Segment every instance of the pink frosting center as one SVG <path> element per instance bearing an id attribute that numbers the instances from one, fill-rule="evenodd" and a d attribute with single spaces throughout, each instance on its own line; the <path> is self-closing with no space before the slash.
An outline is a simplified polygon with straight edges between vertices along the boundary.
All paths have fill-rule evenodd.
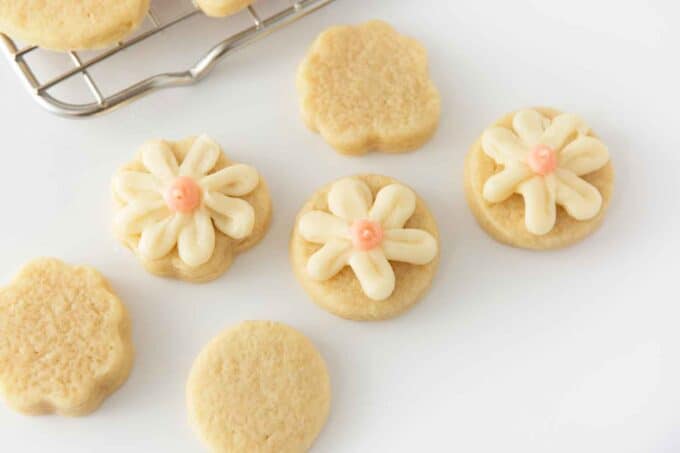
<path id="1" fill-rule="evenodd" d="M 350 231 L 352 242 L 355 248 L 363 251 L 367 251 L 379 246 L 382 242 L 384 234 L 382 226 L 378 222 L 362 219 L 364 220 L 357 220 L 350 226 Z"/>
<path id="2" fill-rule="evenodd" d="M 174 211 L 182 213 L 191 213 L 197 209 L 200 204 L 201 198 L 201 191 L 199 186 L 192 178 L 184 176 L 180 176 L 173 181 L 168 188 L 165 194 L 165 200 L 168 206 Z"/>
<path id="3" fill-rule="evenodd" d="M 543 176 L 551 173 L 557 168 L 557 152 L 552 148 L 543 144 L 537 145 L 529 152 L 527 160 L 528 165 L 533 172 Z"/>

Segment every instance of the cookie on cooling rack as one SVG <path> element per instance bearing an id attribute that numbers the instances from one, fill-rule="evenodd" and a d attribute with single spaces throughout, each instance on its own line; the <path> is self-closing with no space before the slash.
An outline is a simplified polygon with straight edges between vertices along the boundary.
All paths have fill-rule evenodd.
<path id="1" fill-rule="evenodd" d="M 95 410 L 105 398 L 123 384 L 129 374 L 133 360 L 130 320 L 125 308 L 101 274 L 89 267 L 68 265 L 56 259 L 45 258 L 33 261 L 24 267 L 10 285 L 0 290 L 0 390 L 11 407 L 20 412 L 34 415 L 52 413 L 70 416 L 83 415 Z"/>
<path id="2" fill-rule="evenodd" d="M 340 317 L 356 320 L 378 320 L 395 317 L 417 303 L 430 286 L 439 262 L 439 235 L 435 220 L 422 200 L 409 188 L 389 177 L 374 175 L 361 175 L 341 179 L 319 190 L 303 207 L 296 221 L 290 244 L 291 261 L 296 276 L 312 299 L 323 308 Z"/>
<path id="3" fill-rule="evenodd" d="M 343 154 L 359 155 L 371 150 L 398 152 L 416 149 L 428 141 L 437 129 L 440 113 L 440 96 L 429 75 L 426 50 L 415 40 L 399 34 L 386 22 L 372 21 L 358 26 L 337 26 L 323 32 L 316 40 L 299 68 L 297 80 L 303 118 L 310 129 L 319 133 L 334 148 Z"/>
<path id="4" fill-rule="evenodd" d="M 614 174 L 607 147 L 594 135 L 584 121 L 577 115 L 564 113 L 548 108 L 525 109 L 507 115 L 486 130 L 473 146 L 466 159 L 464 180 L 467 200 L 480 225 L 494 238 L 509 245 L 531 249 L 552 249 L 566 246 L 581 240 L 591 233 L 602 223 L 613 192 Z"/>
<path id="5" fill-rule="evenodd" d="M 248 453 L 255 452 L 301 453 L 308 450 L 323 427 L 329 414 L 331 395 L 330 379 L 324 361 L 312 343 L 302 334 L 288 326 L 270 321 L 246 321 L 226 331 L 211 341 L 202 351 L 194 363 L 187 385 L 187 400 L 191 424 L 204 443 L 214 452 Z"/>
<path id="6" fill-rule="evenodd" d="M 101 48 L 117 43 L 134 30 L 143 20 L 149 9 L 149 0 L 56 0 L 52 1 L 36 0 L 0 0 L 0 31 L 27 44 L 59 51 L 93 49 Z"/>
<path id="7" fill-rule="evenodd" d="M 208 16 L 217 17 L 222 17 L 231 15 L 251 5 L 256 0 L 195 0 L 196 5 Z"/>
<path id="8" fill-rule="evenodd" d="M 213 280 L 226 271 L 235 256 L 256 244 L 264 235 L 268 227 L 271 213 L 271 200 L 265 181 L 253 167 L 230 162 L 218 144 L 207 136 L 203 135 L 174 142 L 159 140 L 146 142 L 139 151 L 137 158 L 117 172 L 113 179 L 112 189 L 117 209 L 113 228 L 120 241 L 134 252 L 148 271 L 159 276 L 173 277 L 193 282 Z"/>

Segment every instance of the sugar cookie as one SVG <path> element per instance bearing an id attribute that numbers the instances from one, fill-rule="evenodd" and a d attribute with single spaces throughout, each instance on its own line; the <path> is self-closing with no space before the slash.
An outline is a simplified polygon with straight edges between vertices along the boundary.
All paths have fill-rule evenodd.
<path id="1" fill-rule="evenodd" d="M 130 321 L 126 309 L 101 274 L 89 267 L 68 265 L 56 259 L 46 258 L 36 260 L 25 266 L 8 286 L 0 290 L 0 390 L 11 407 L 20 412 L 33 415 L 52 413 L 70 416 L 84 415 L 96 409 L 104 399 L 122 385 L 128 377 L 133 361 Z"/>
<path id="2" fill-rule="evenodd" d="M 301 284 L 316 303 L 337 316 L 355 320 L 381 320 L 398 315 L 417 303 L 429 287 L 436 271 L 439 259 L 439 235 L 436 223 L 425 204 L 411 189 L 388 177 L 373 175 L 361 175 L 341 179 L 321 189 L 305 204 L 297 218 L 291 240 L 290 249 L 292 267 Z"/>
<path id="3" fill-rule="evenodd" d="M 255 0 L 195 0 L 197 5 L 206 15 L 216 17 L 222 17 L 231 15 L 247 7 L 252 4 Z"/>
<path id="4" fill-rule="evenodd" d="M 190 422 L 205 445 L 215 452 L 246 453 L 300 453 L 308 450 L 325 424 L 330 408 L 331 392 L 329 376 L 324 361 L 312 343 L 302 334 L 288 326 L 270 321 L 247 321 L 227 330 L 210 342 L 202 351 L 193 365 L 187 385 L 187 399 Z"/>
<path id="5" fill-rule="evenodd" d="M 0 31 L 27 44 L 35 45 L 48 49 L 63 51 L 70 50 L 97 49 L 114 44 L 133 31 L 143 20 L 149 8 L 149 0 L 0 0 Z"/>
<path id="6" fill-rule="evenodd" d="M 559 248 L 578 242 L 594 231 L 602 223 L 613 192 L 614 173 L 607 148 L 590 130 L 579 116 L 545 108 L 522 110 L 508 115 L 486 130 L 470 151 L 466 159 L 464 183 L 467 200 L 480 225 L 494 238 L 509 245 L 537 250 Z"/>
<path id="7" fill-rule="evenodd" d="M 297 80 L 303 118 L 310 129 L 320 133 L 329 144 L 341 153 L 356 155 L 372 150 L 398 152 L 416 149 L 428 141 L 437 129 L 440 112 L 440 96 L 429 75 L 426 51 L 417 41 L 399 34 L 386 22 L 372 21 L 359 26 L 340 26 L 331 28 L 319 35 L 299 69 Z"/>
<path id="8" fill-rule="evenodd" d="M 137 159 L 118 171 L 113 180 L 113 192 L 117 207 L 114 230 L 119 240 L 134 252 L 148 271 L 159 276 L 174 277 L 193 282 L 213 280 L 226 271 L 235 255 L 253 246 L 265 235 L 271 215 L 271 199 L 265 182 L 254 168 L 243 164 L 234 164 L 229 161 L 218 144 L 204 135 L 173 142 L 159 140 L 145 143 L 140 149 Z"/>

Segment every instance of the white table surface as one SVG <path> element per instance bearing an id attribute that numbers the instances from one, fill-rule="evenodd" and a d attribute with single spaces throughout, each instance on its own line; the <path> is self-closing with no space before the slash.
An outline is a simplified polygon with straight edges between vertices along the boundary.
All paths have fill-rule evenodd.
<path id="1" fill-rule="evenodd" d="M 485 0 L 428 2 L 340 0 L 322 11 L 227 60 L 204 82 L 191 88 L 167 90 L 103 117 L 78 122 L 51 116 L 32 102 L 4 61 L 0 65 L 0 122 L 3 132 L 0 183 L 3 204 L 0 264 L 1 281 L 7 282 L 21 264 L 37 256 L 52 255 L 74 263 L 89 263 L 104 273 L 132 312 L 137 359 L 129 381 L 93 415 L 78 419 L 20 416 L 0 404 L 0 449 L 4 452 L 203 452 L 186 421 L 184 386 L 192 361 L 203 345 L 224 328 L 245 319 L 273 319 L 295 326 L 312 339 L 328 362 L 334 393 L 331 417 L 315 446 L 315 452 L 680 452 L 680 329 L 679 265 L 680 195 L 679 53 L 678 6 L 673 0 L 599 1 Z M 111 237 L 109 181 L 114 170 L 132 157 L 138 144 L 152 137 L 176 138 L 203 132 L 213 135 L 234 159 L 255 164 L 271 185 L 275 212 L 274 224 L 261 245 L 238 258 L 229 272 L 215 283 L 199 286 L 156 278 L 142 271 L 135 258 Z M 312 304 L 294 278 L 288 262 L 288 238 L 296 210 L 317 187 L 338 176 L 370 171 L 394 176 L 413 186 L 432 208 L 442 231 L 442 262 L 432 290 L 419 306 L 395 321 L 359 323 L 338 319 Z M 616 192 L 605 225 L 585 242 L 562 251 L 535 253 L 502 246 L 489 238 L 476 224 L 464 200 L 461 177 L 465 152 L 484 127 L 507 111 L 531 105 L 547 105 L 582 114 L 609 146 L 617 172 Z M 299 117 L 294 78 L 296 68 L 311 40 L 328 25 L 359 22 L 380 17 L 421 40 L 429 50 L 432 75 L 442 93 L 443 115 L 437 136 L 419 152 L 396 156 L 376 154 L 361 158 L 342 158 L 304 127 Z M 209 31 L 194 29 L 190 43 Z"/>

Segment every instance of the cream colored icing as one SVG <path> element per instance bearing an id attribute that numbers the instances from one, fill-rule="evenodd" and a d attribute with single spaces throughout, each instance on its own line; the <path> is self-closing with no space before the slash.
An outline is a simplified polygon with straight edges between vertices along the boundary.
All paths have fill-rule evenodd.
<path id="1" fill-rule="evenodd" d="M 525 223 L 528 231 L 537 235 L 547 234 L 553 229 L 556 219 L 556 205 L 562 206 L 569 215 L 578 220 L 587 220 L 597 215 L 602 205 L 602 198 L 599 190 L 579 176 L 596 171 L 606 165 L 609 159 L 608 149 L 600 140 L 587 135 L 589 129 L 578 116 L 571 114 L 561 114 L 551 120 L 535 110 L 522 110 L 514 115 L 511 129 L 503 127 L 491 127 L 482 134 L 482 148 L 485 153 L 504 168 L 485 182 L 482 195 L 485 200 L 492 203 L 499 203 L 516 193 L 523 196 L 525 204 Z M 539 152 L 543 154 L 547 149 L 556 154 L 556 161 L 536 162 L 536 157 L 547 158 L 533 154 Z"/>
<path id="2" fill-rule="evenodd" d="M 358 280 L 364 293 L 373 300 L 385 300 L 393 293 L 395 286 L 395 275 L 389 261 L 396 261 L 419 265 L 426 264 L 433 260 L 438 252 L 438 242 L 428 231 L 402 228 L 416 209 L 416 197 L 412 190 L 400 184 L 391 184 L 382 188 L 377 194 L 374 201 L 369 187 L 362 181 L 352 178 L 345 178 L 334 183 L 328 194 L 328 204 L 330 212 L 310 211 L 301 217 L 298 224 L 298 232 L 306 240 L 323 246 L 308 259 L 306 270 L 312 278 L 322 281 L 330 279 L 346 266 L 350 266 Z M 369 239 L 356 237 L 366 231 L 374 235 Z"/>
<path id="3" fill-rule="evenodd" d="M 240 163 L 212 172 L 221 154 L 220 146 L 204 134 L 195 140 L 183 161 L 179 163 L 167 143 L 160 141 L 149 142 L 142 146 L 139 157 L 145 169 L 138 171 L 122 170 L 114 176 L 113 188 L 117 196 L 123 203 L 114 220 L 114 227 L 121 236 L 138 239 L 137 250 L 144 259 L 153 260 L 165 257 L 176 247 L 181 260 L 188 265 L 194 267 L 204 264 L 211 258 L 215 247 L 215 229 L 234 239 L 244 239 L 252 233 L 255 219 L 253 207 L 246 201 L 237 197 L 253 192 L 259 183 L 259 175 L 254 168 Z M 195 184 L 199 192 L 192 209 L 181 209 L 181 205 L 167 201 L 166 194 L 175 188 L 178 180 L 190 185 Z"/>

